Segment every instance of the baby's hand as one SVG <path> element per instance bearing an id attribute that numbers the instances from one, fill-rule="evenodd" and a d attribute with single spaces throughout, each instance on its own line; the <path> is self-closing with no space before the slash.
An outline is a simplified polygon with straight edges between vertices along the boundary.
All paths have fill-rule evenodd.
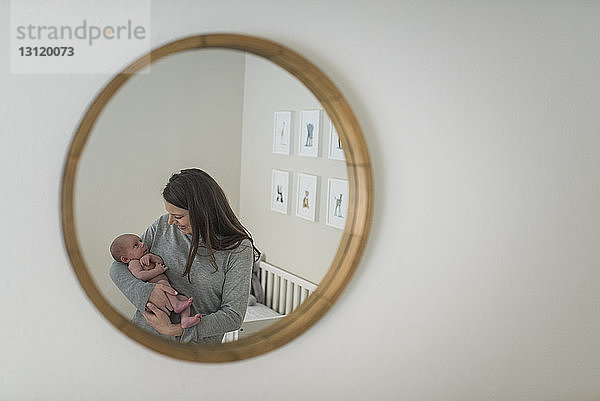
<path id="1" fill-rule="evenodd" d="M 156 263 L 155 268 L 156 269 L 160 269 L 158 270 L 162 269 L 163 272 L 167 270 L 168 268 L 168 267 L 160 263 Z"/>
<path id="2" fill-rule="evenodd" d="M 148 253 L 140 258 L 140 262 L 142 266 L 149 266 L 151 262 L 150 261 L 150 256 Z"/>

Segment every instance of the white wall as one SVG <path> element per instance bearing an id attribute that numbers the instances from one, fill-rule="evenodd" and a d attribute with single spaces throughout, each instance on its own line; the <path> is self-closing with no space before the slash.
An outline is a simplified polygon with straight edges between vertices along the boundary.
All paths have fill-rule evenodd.
<path id="1" fill-rule="evenodd" d="M 153 2 L 152 40 L 155 45 L 198 32 L 231 31 L 267 37 L 297 50 L 325 71 L 345 94 L 362 124 L 373 162 L 376 200 L 372 234 L 358 272 L 337 304 L 313 327 L 293 342 L 266 355 L 240 362 L 215 365 L 185 363 L 165 357 L 134 343 L 106 322 L 85 297 L 71 270 L 60 234 L 59 191 L 64 157 L 82 112 L 109 77 L 98 75 L 10 75 L 8 58 L 8 28 L 0 31 L 0 110 L 2 209 L 5 228 L 0 237 L 4 267 L 0 290 L 4 305 L 0 344 L 0 399 L 100 400 L 105 399 L 156 400 L 168 397 L 237 400 L 246 391 L 246 399 L 359 400 L 465 400 L 590 400 L 599 398 L 600 346 L 598 243 L 600 236 L 599 192 L 600 90 L 599 4 L 591 2 L 413 2 L 405 1 L 351 2 L 338 0 L 330 2 Z M 9 2 L 0 2 L 0 26 L 8 26 Z M 160 374 L 160 382 L 149 378 L 149 373 Z"/>
<path id="2" fill-rule="evenodd" d="M 321 105 L 315 97 L 299 80 L 276 65 L 256 56 L 246 55 L 245 71 L 242 153 L 240 187 L 240 218 L 252 233 L 257 245 L 264 254 L 268 262 L 318 284 L 327 271 L 337 250 L 343 231 L 326 225 L 327 197 L 328 178 L 347 179 L 346 166 L 344 161 L 328 159 L 329 120 Z M 321 110 L 320 155 L 316 158 L 298 155 L 299 122 L 301 110 Z M 298 172 L 318 176 L 316 221 L 312 222 L 296 217 Z M 273 154 L 272 149 L 274 111 L 292 111 L 291 134 L 291 150 L 289 155 Z M 284 214 L 270 210 L 271 180 L 272 169 L 287 171 L 289 175 L 288 214 Z"/>

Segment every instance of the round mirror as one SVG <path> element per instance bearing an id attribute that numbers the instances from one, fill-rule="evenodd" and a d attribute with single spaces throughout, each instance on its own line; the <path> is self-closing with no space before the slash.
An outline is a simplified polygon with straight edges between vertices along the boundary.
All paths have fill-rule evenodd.
<path id="1" fill-rule="evenodd" d="M 267 352 L 298 336 L 324 314 L 341 293 L 357 265 L 368 235 L 372 205 L 372 181 L 369 157 L 359 124 L 339 90 L 310 62 L 286 48 L 264 39 L 238 35 L 217 34 L 190 37 L 164 45 L 132 63 L 108 83 L 88 108 L 75 135 L 65 165 L 62 193 L 62 218 L 65 243 L 75 272 L 88 296 L 109 321 L 133 339 L 157 351 L 180 359 L 209 362 L 238 360 Z M 131 323 L 135 309 L 109 278 L 111 259 L 108 248 L 113 238 L 126 231 L 140 234 L 165 212 L 161 192 L 170 175 L 191 166 L 208 172 L 224 190 L 235 213 L 250 232 L 263 257 L 254 265 L 250 299 L 241 328 L 225 333 L 220 344 L 184 343 L 154 334 Z"/>

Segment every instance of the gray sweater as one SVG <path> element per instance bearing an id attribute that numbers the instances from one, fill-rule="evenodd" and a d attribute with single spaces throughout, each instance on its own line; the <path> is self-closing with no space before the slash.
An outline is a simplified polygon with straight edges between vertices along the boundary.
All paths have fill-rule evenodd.
<path id="1" fill-rule="evenodd" d="M 220 343 L 224 333 L 238 329 L 243 321 L 247 306 L 250 288 L 250 281 L 253 263 L 253 249 L 249 240 L 244 240 L 236 249 L 224 251 L 215 251 L 214 255 L 218 268 L 217 272 L 210 262 L 207 251 L 201 244 L 191 267 L 190 283 L 187 276 L 182 276 L 186 263 L 191 241 L 191 234 L 184 234 L 174 226 L 167 223 L 169 215 L 163 215 L 150 226 L 142 236 L 142 240 L 148 245 L 150 252 L 160 256 L 169 269 L 165 272 L 172 286 L 180 294 L 194 298 L 191 308 L 192 315 L 198 313 L 202 315 L 202 321 L 196 326 L 185 329 L 182 335 L 173 339 L 180 342 L 209 343 Z M 110 268 L 110 277 L 117 286 L 137 309 L 131 322 L 160 336 L 146 321 L 140 311 L 144 310 L 150 294 L 155 284 L 141 281 L 134 277 L 125 264 L 114 261 Z M 172 321 L 177 322 L 177 316 L 172 313 Z"/>

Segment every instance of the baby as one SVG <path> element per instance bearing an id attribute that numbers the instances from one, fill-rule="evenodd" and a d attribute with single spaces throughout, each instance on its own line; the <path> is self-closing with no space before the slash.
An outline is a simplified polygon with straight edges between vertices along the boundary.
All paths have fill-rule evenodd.
<path id="1" fill-rule="evenodd" d="M 161 257 L 157 255 L 150 253 L 147 246 L 137 235 L 131 234 L 123 234 L 114 239 L 110 247 L 111 254 L 116 261 L 127 264 L 128 268 L 135 277 L 143 281 L 155 283 L 160 283 L 171 287 L 168 279 L 164 273 L 167 269 Z M 170 294 L 166 294 L 173 308 L 174 312 L 181 314 L 181 328 L 188 328 L 198 324 L 201 320 L 201 315 L 190 316 L 190 306 L 194 299 L 179 295 L 175 296 Z"/>

